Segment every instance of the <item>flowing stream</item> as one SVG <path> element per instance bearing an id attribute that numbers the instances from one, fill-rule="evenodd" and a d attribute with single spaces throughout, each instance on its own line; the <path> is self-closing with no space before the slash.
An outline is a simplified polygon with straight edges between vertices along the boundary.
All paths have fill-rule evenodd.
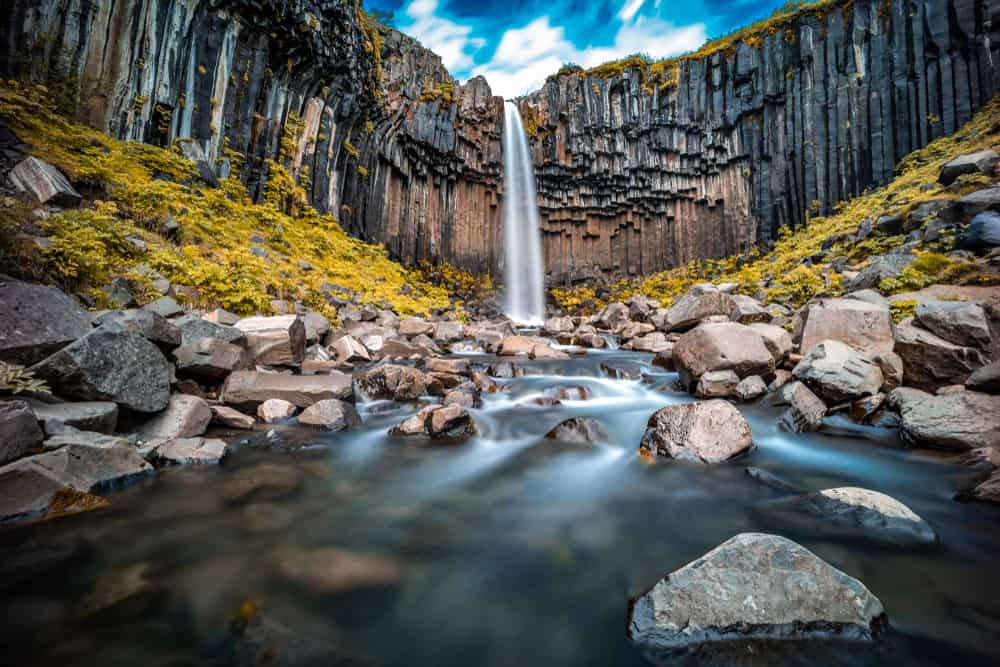
<path id="1" fill-rule="evenodd" d="M 533 164 L 520 113 L 515 103 L 506 101 L 503 132 L 504 154 L 504 208 L 506 312 L 515 321 L 527 324 L 540 324 L 544 318 L 545 309 L 544 290 L 544 274 L 541 243 L 541 232 L 535 186 Z"/>
<path id="2" fill-rule="evenodd" d="M 593 351 L 567 361 L 517 361 L 526 374 L 507 380 L 472 413 L 481 433 L 462 444 L 440 445 L 388 437 L 388 428 L 417 411 L 419 403 L 370 402 L 359 406 L 364 422 L 359 429 L 333 434 L 289 428 L 252 434 L 220 467 L 174 468 L 113 495 L 110 509 L 0 532 L 0 649 L 7 665 L 140 665 L 335 664 L 308 660 L 310 646 L 332 644 L 359 661 L 343 660 L 336 665 L 463 666 L 644 665 L 644 657 L 624 637 L 628 601 L 674 570 L 742 531 L 764 531 L 788 536 L 863 582 L 883 601 L 890 618 L 889 634 L 876 644 L 805 642 L 740 648 L 725 660 L 695 652 L 676 664 L 809 665 L 996 665 L 1000 659 L 1000 507 L 956 503 L 951 495 L 974 474 L 931 453 L 902 448 L 894 432 L 833 421 L 819 434 L 789 435 L 777 427 L 777 410 L 743 405 L 757 448 L 739 460 L 715 466 L 644 462 L 635 454 L 649 415 L 664 405 L 692 400 L 669 389 L 676 376 L 652 365 L 652 355 L 620 351 Z M 854 484 L 887 493 L 909 505 L 938 531 L 939 544 L 903 549 L 829 533 L 819 521 L 792 522 L 764 509 L 782 493 L 747 476 L 745 467 L 757 466 L 809 490 Z M 332 547 L 394 559 L 402 576 L 393 586 L 325 596 L 281 577 L 281 566 L 296 550 Z M 268 636 L 293 638 L 299 661 L 249 661 L 234 640 L 238 609 L 250 599 L 275 623 Z M 228 480 L 265 463 L 297 469 L 302 483 L 280 495 L 234 502 L 222 494 Z M 555 424 L 574 415 L 601 419 L 611 440 L 595 445 L 571 445 L 542 438 Z M 558 387 L 586 387 L 591 397 L 544 408 L 534 401 Z M 634 364 L 643 374 L 641 381 L 610 378 L 601 363 Z M 92 616 L 80 611 L 118 596 L 127 601 Z M 495 360 L 485 355 L 468 356 L 480 368 Z M 133 587 L 141 571 L 140 596 L 122 596 Z"/>

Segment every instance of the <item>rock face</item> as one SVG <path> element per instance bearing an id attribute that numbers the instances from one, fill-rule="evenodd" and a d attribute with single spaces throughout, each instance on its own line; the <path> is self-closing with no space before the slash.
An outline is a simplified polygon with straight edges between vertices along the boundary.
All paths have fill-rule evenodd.
<path id="1" fill-rule="evenodd" d="M 988 0 L 928 0 L 913 7 L 862 0 L 806 10 L 771 34 L 708 57 L 683 59 L 661 87 L 629 68 L 609 79 L 562 73 L 519 102 L 530 132 L 544 228 L 545 264 L 552 280 L 585 278 L 596 273 L 638 274 L 747 250 L 757 239 L 772 238 L 780 225 L 801 223 L 815 200 L 821 210 L 890 178 L 898 159 L 940 136 L 952 133 L 996 93 L 997 30 Z M 395 30 L 379 30 L 359 18 L 351 4 L 301 0 L 256 1 L 154 0 L 124 3 L 107 0 L 11 0 L 5 5 L 0 70 L 6 78 L 63 81 L 64 103 L 91 124 L 119 138 L 165 145 L 189 138 L 210 173 L 226 147 L 248 157 L 240 175 L 255 193 L 261 193 L 284 136 L 296 136 L 294 151 L 280 157 L 293 176 L 308 176 L 308 201 L 320 210 L 336 212 L 350 234 L 384 243 L 391 254 L 407 262 L 441 259 L 474 271 L 500 272 L 502 257 L 502 103 L 480 76 L 458 86 L 435 55 Z"/>
<path id="2" fill-rule="evenodd" d="M 130 331 L 100 328 L 82 337 L 63 349 L 38 363 L 33 369 L 38 377 L 45 379 L 57 394 L 84 400 L 111 401 L 138 412 L 149 413 L 158 412 L 166 407 L 170 396 L 170 365 L 157 347 L 140 335 Z"/>
<path id="3" fill-rule="evenodd" d="M 750 427 L 738 410 L 725 400 L 716 399 L 698 403 L 668 406 L 654 413 L 650 418 L 640 448 L 660 456 L 699 463 L 720 463 L 749 450 L 752 444 Z"/>
<path id="4" fill-rule="evenodd" d="M 734 537 L 693 562 L 670 574 L 630 605 L 627 633 L 630 639 L 652 652 L 682 648 L 688 645 L 712 641 L 782 638 L 792 639 L 837 637 L 855 640 L 873 640 L 887 624 L 883 605 L 861 582 L 838 570 L 799 545 L 785 538 L 766 534 L 744 533 Z"/>
<path id="5" fill-rule="evenodd" d="M 58 289 L 0 278 L 0 361 L 25 365 L 34 364 L 91 331 L 90 316 L 70 297 Z"/>

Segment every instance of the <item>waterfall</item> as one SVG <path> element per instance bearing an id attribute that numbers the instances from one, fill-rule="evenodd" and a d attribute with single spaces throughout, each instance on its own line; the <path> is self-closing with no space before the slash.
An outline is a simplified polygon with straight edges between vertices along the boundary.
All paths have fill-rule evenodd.
<path id="1" fill-rule="evenodd" d="M 538 324 L 544 320 L 545 308 L 541 233 L 535 187 L 533 166 L 526 136 L 518 107 L 512 102 L 506 101 L 503 133 L 504 151 L 504 214 L 506 302 L 505 311 L 516 322 Z"/>

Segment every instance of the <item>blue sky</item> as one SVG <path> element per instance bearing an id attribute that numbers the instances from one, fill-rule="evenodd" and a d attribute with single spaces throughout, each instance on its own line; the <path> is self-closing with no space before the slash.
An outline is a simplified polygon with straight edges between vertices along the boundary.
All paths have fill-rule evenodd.
<path id="1" fill-rule="evenodd" d="M 538 89 L 547 76 L 569 61 L 588 67 L 636 52 L 643 52 L 655 57 L 667 57 L 694 50 L 707 40 L 767 16 L 785 0 L 478 0 L 365 0 L 365 6 L 394 12 L 396 26 L 439 54 L 453 75 L 463 81 L 480 74 L 486 76 L 495 94 L 510 98 Z"/>

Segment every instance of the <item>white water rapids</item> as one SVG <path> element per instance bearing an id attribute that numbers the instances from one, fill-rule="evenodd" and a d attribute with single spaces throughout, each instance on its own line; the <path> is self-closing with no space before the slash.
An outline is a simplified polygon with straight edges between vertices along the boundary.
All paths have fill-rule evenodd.
<path id="1" fill-rule="evenodd" d="M 537 205 L 533 166 L 526 136 L 518 107 L 508 100 L 505 104 L 503 137 L 504 145 L 504 207 L 506 312 L 515 321 L 527 324 L 539 324 L 545 319 L 544 274 L 541 243 L 541 232 Z"/>

